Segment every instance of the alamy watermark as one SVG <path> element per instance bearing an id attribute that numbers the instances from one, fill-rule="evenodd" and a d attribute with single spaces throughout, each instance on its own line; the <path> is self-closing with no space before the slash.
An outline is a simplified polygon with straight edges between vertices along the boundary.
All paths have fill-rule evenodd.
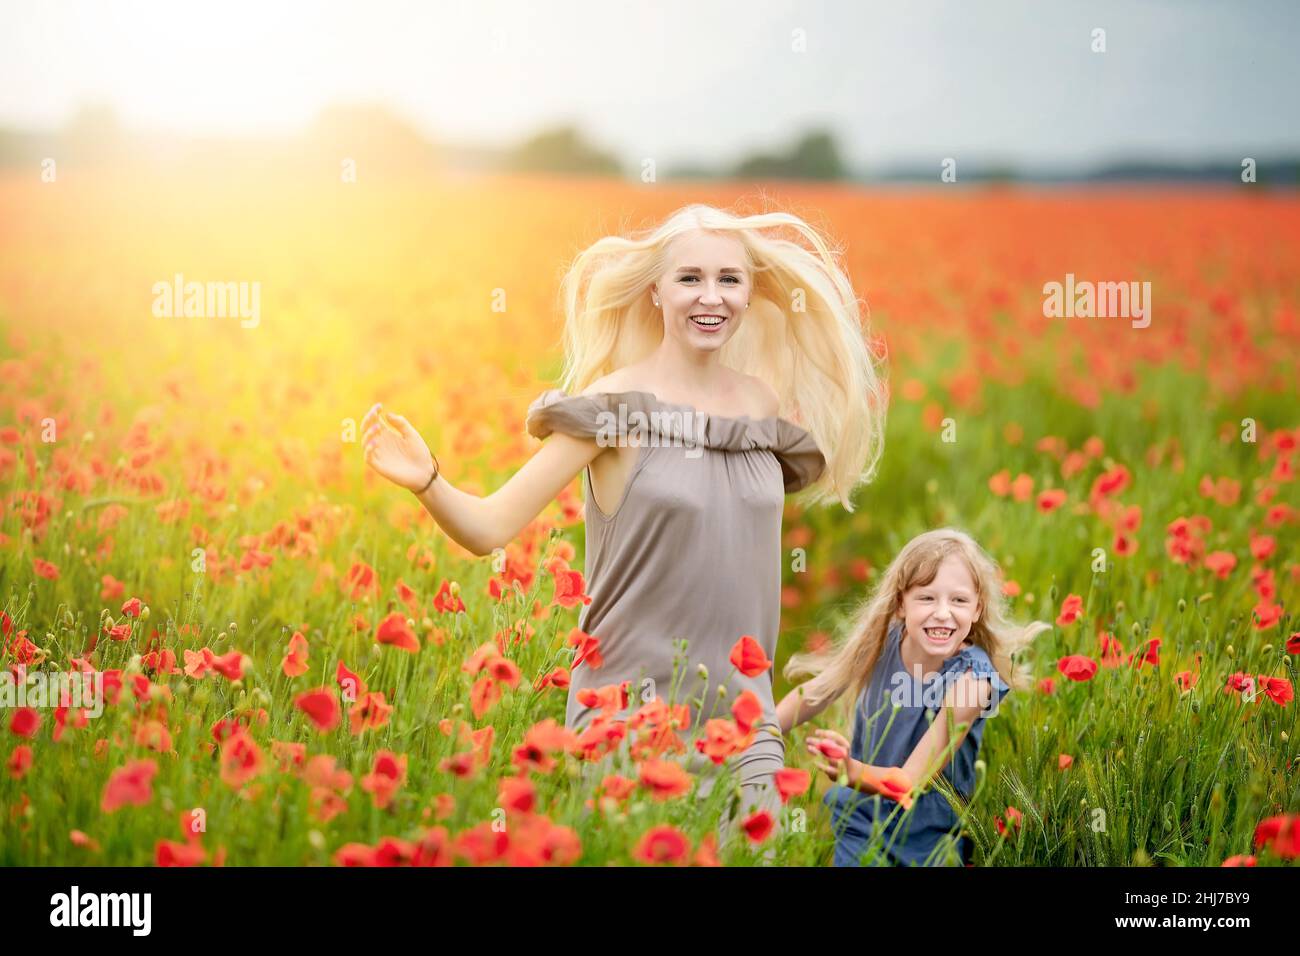
<path id="1" fill-rule="evenodd" d="M 1049 281 L 1043 287 L 1043 315 L 1048 318 L 1072 318 L 1115 317 L 1130 318 L 1132 328 L 1147 328 L 1152 318 L 1151 281 L 1106 282 L 1076 281 L 1073 273 L 1066 273 L 1065 282 Z"/>
<path id="2" fill-rule="evenodd" d="M 19 681 L 10 670 L 0 671 L 0 708 L 53 708 L 64 707 L 86 711 L 86 717 L 96 718 L 102 715 L 104 707 L 104 684 L 102 672 L 53 672 L 32 671 Z"/>
<path id="3" fill-rule="evenodd" d="M 619 403 L 616 411 L 600 411 L 597 416 L 598 425 L 596 440 L 599 447 L 613 447 L 632 443 L 628 440 L 635 437 L 637 446 L 660 447 L 683 447 L 687 449 L 686 458 L 699 458 L 703 453 L 701 443 L 707 427 L 708 414 L 695 410 L 653 410 L 648 413 L 640 410 L 629 410 L 627 404 Z"/>
<path id="4" fill-rule="evenodd" d="M 260 322 L 260 282 L 232 281 L 186 282 L 182 274 L 177 273 L 172 282 L 160 281 L 151 286 L 154 296 L 152 312 L 156 318 L 239 318 L 241 327 L 254 329 Z"/>
<path id="5" fill-rule="evenodd" d="M 952 698 L 951 703 L 957 707 L 975 707 L 980 709 L 979 717 L 986 718 L 996 716 L 1001 696 L 994 691 L 986 708 L 979 698 L 978 682 L 959 683 L 962 672 L 952 671 L 923 684 L 904 671 L 894 672 L 891 681 L 890 699 L 895 707 L 922 707 L 937 711 L 945 705 L 945 697 L 951 687 Z"/>

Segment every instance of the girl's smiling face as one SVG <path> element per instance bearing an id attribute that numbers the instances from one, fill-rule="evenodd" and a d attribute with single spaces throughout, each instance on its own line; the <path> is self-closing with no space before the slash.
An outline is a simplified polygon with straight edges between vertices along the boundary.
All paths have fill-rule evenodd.
<path id="1" fill-rule="evenodd" d="M 923 585 L 913 585 L 904 592 L 902 606 L 896 615 L 905 622 L 905 637 L 920 654 L 929 658 L 946 658 L 954 655 L 970 633 L 971 627 L 979 618 L 980 610 L 977 590 L 971 572 L 960 556 L 951 553 L 941 563 L 932 581 Z"/>

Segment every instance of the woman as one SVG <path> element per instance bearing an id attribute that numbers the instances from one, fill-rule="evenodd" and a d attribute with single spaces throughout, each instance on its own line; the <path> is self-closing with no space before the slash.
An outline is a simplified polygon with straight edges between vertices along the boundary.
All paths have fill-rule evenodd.
<path id="1" fill-rule="evenodd" d="M 458 490 L 442 477 L 424 441 L 405 419 L 374 406 L 362 422 L 366 459 L 379 473 L 414 492 L 442 529 L 474 554 L 485 555 L 509 542 L 585 469 L 586 581 L 591 603 L 581 611 L 579 627 L 598 639 L 603 665 L 573 668 L 565 725 L 580 730 L 592 714 L 577 701 L 580 690 L 630 681 L 631 710 L 654 698 L 688 706 L 693 728 L 730 712 L 731 702 L 746 689 L 758 696 L 763 713 L 754 742 L 734 759 L 742 788 L 742 808 L 775 807 L 772 775 L 784 766 L 784 748 L 773 699 L 771 671 L 745 677 L 727 660 L 741 636 L 751 636 L 771 660 L 775 655 L 779 625 L 783 495 L 806 488 L 815 502 L 835 498 L 850 511 L 852 489 L 872 476 L 882 449 L 884 385 L 864 336 L 857 298 L 824 238 L 799 218 L 783 212 L 740 217 L 700 204 L 680 209 L 658 227 L 634 237 L 605 237 L 579 254 L 564 279 L 566 369 L 562 389 L 547 390 L 529 408 L 526 427 L 535 437 L 551 439 L 495 493 L 481 498 Z M 694 772 L 709 767 L 708 759 L 691 749 Z M 673 661 L 678 641 L 686 640 L 687 661 Z"/>

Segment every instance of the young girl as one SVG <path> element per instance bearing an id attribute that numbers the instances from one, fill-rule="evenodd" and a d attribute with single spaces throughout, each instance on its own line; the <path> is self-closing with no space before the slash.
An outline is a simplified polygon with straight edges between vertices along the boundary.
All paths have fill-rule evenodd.
<path id="1" fill-rule="evenodd" d="M 941 771 L 964 801 L 971 798 L 984 723 L 1013 685 L 1021 689 L 1031 682 L 1025 668 L 1013 666 L 1010 655 L 1050 626 L 1038 621 L 1021 627 L 1008 622 L 996 565 L 971 537 L 954 529 L 938 529 L 916 536 L 900 551 L 857 614 L 846 640 L 831 656 L 793 655 L 785 670 L 787 677 L 810 673 L 816 677 L 787 694 L 777 707 L 783 733 L 815 716 L 848 689 L 856 698 L 852 742 L 832 730 L 815 730 L 806 741 L 818 767 L 838 781 L 846 774 L 850 785 L 831 787 L 823 800 L 831 809 L 836 837 L 834 866 L 858 866 L 872 834 L 879 831 L 886 853 L 872 862 L 909 865 L 943 862 L 945 834 L 959 840 L 961 861 L 970 862 L 970 839 L 953 832 L 960 820 L 945 797 L 927 784 Z"/>

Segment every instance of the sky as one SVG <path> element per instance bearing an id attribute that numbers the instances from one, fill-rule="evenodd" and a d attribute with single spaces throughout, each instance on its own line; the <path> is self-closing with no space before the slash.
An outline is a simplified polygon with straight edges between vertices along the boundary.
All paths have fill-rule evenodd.
<path id="1" fill-rule="evenodd" d="M 1071 167 L 1136 157 L 1184 162 L 1300 152 L 1300 3 L 1289 0 L 1101 0 L 919 0 L 900 2 L 757 0 L 447 0 L 443 2 L 137 2 L 0 0 L 0 127 L 56 129 L 85 103 L 108 104 L 129 128 L 204 134 L 292 134 L 332 102 L 385 104 L 431 139 L 504 146 L 555 123 L 572 122 L 625 160 L 718 163 L 758 150 L 780 150 L 808 129 L 830 127 L 851 167 L 951 156 L 971 161 Z M 1106 52 L 1092 52 L 1095 28 L 1105 29 Z"/>

